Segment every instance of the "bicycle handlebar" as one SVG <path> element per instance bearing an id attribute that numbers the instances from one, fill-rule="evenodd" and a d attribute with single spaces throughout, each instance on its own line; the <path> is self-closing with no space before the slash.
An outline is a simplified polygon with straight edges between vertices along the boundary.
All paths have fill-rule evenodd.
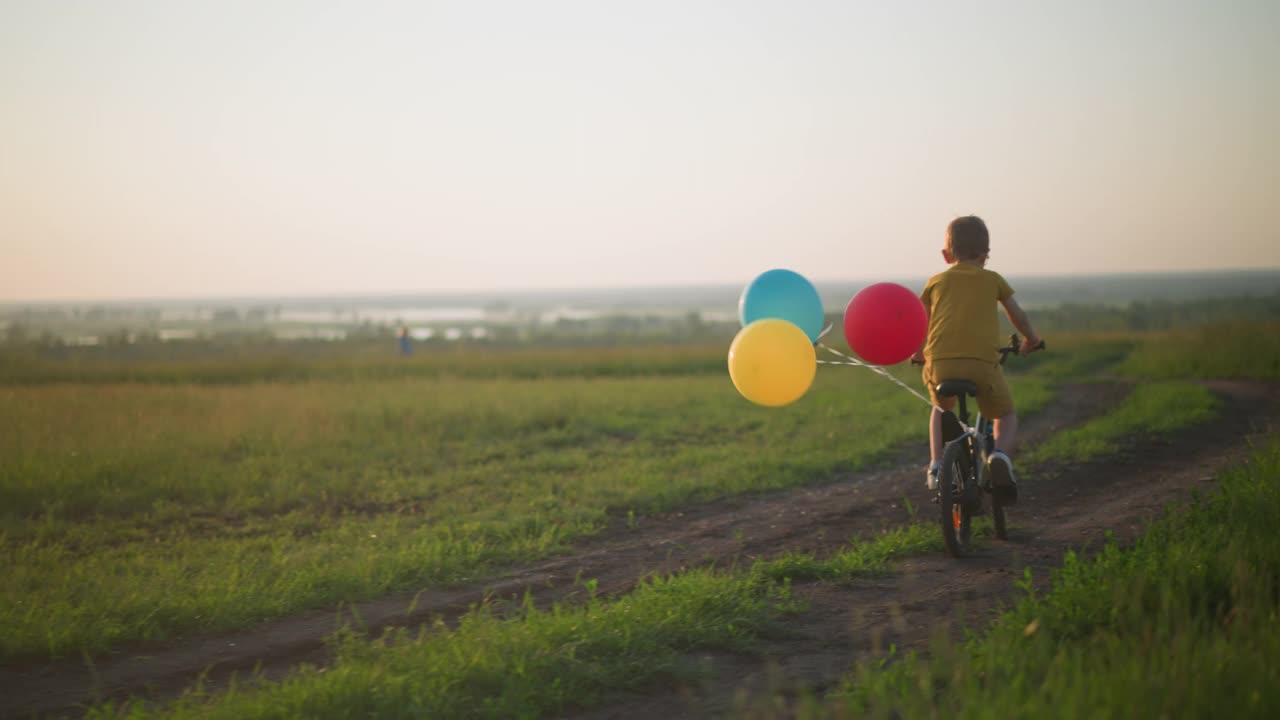
<path id="1" fill-rule="evenodd" d="M 1021 354 L 1021 339 L 1017 333 L 1010 334 L 1009 345 L 999 349 L 1000 357 L 1000 363 L 1003 364 L 1009 353 L 1017 355 Z M 1046 343 L 1042 338 L 1039 343 L 1031 349 L 1035 350 L 1042 350 L 1046 349 Z"/>
<path id="2" fill-rule="evenodd" d="M 1021 337 L 1016 333 L 1012 333 L 1009 338 L 1009 344 L 998 350 L 1003 354 L 1013 353 L 1014 354 L 1020 354 L 1021 346 Z M 1033 347 L 1033 350 L 1042 350 L 1046 348 L 1046 342 L 1042 339 L 1037 345 Z"/>
<path id="3" fill-rule="evenodd" d="M 1000 363 L 1003 364 L 1009 353 L 1017 355 L 1021 354 L 1021 339 L 1017 333 L 1012 333 L 1010 337 L 1008 345 L 998 349 L 1000 356 Z M 1047 346 L 1045 340 L 1041 338 L 1041 341 L 1032 349 L 1037 350 L 1045 350 Z M 924 363 L 911 359 L 911 365 L 923 365 Z"/>

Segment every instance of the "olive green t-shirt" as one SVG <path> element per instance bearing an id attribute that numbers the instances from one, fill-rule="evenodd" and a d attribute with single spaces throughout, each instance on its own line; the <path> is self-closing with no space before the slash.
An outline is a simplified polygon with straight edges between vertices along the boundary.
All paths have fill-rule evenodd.
<path id="1" fill-rule="evenodd" d="M 999 361 L 998 348 L 1003 345 L 999 337 L 999 324 L 996 305 L 1013 295 L 1014 291 L 1000 274 L 987 269 L 963 263 L 958 263 L 930 279 L 920 297 L 929 313 L 928 331 L 924 351 L 927 360 L 966 358 Z"/>

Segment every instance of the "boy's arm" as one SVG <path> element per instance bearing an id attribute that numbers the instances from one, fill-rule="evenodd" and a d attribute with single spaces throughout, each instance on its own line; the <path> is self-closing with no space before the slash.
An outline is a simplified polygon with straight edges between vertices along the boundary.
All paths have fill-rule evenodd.
<path id="1" fill-rule="evenodd" d="M 1020 353 L 1026 354 L 1038 349 L 1041 340 L 1025 311 L 1020 307 L 1014 298 L 1011 296 L 1002 301 L 1002 305 L 1011 324 L 1023 337 Z"/>

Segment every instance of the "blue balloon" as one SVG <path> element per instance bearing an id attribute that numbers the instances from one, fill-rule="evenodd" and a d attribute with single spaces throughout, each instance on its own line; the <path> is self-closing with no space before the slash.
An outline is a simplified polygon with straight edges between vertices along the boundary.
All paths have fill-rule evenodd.
<path id="1" fill-rule="evenodd" d="M 744 289 L 739 302 L 739 318 L 743 328 L 758 319 L 777 318 L 789 321 L 803 330 L 812 342 L 816 342 L 823 327 L 824 315 L 822 303 L 817 290 L 807 279 L 791 270 L 773 269 L 760 274 Z"/>

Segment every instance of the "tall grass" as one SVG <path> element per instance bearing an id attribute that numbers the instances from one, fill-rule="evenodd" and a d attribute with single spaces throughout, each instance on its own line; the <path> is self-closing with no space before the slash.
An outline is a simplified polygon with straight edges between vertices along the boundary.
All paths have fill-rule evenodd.
<path id="1" fill-rule="evenodd" d="M 754 563 L 747 569 L 695 570 L 643 582 L 636 590 L 618 598 L 593 597 L 584 605 L 539 611 L 527 601 L 518 612 L 499 617 L 488 605 L 472 610 L 453 631 L 438 623 L 413 635 L 403 630 L 371 643 L 354 633 L 340 635 L 335 666 L 321 673 L 306 669 L 280 682 L 265 682 L 250 692 L 208 695 L 197 688 L 162 713 L 176 717 L 210 718 L 335 717 L 543 717 L 599 703 L 622 691 L 643 689 L 667 680 L 695 681 L 706 670 L 689 657 L 694 651 L 723 650 L 749 654 L 760 638 L 785 634 L 785 615 L 805 610 L 791 595 L 791 579 L 847 580 L 885 572 L 890 559 L 942 545 L 933 526 L 915 525 L 854 543 L 825 561 L 801 554 Z M 130 704 L 98 707 L 91 717 L 146 717 L 159 709 Z"/>
<path id="2" fill-rule="evenodd" d="M 1187 512 L 1166 516 L 1151 526 L 1131 551 L 1111 545 L 1090 562 L 1069 554 L 1047 595 L 1030 592 L 982 637 L 964 646 L 938 640 L 928 660 L 912 655 L 885 669 L 865 664 L 823 708 L 809 707 L 810 715 L 872 717 L 1272 717 L 1280 702 L 1280 537 L 1273 530 L 1280 513 L 1280 442 L 1255 452 L 1252 462 L 1223 474 L 1219 492 L 1198 502 Z"/>
<path id="3" fill-rule="evenodd" d="M 538 716 L 596 702 L 617 689 L 642 687 L 662 680 L 696 674 L 697 669 L 679 660 L 687 652 L 702 648 L 749 649 L 753 639 L 776 628 L 777 613 L 796 610 L 785 590 L 791 580 L 841 581 L 886 571 L 891 558 L 938 547 L 936 529 L 922 524 L 893 531 L 826 559 L 794 554 L 756 564 L 746 573 L 696 573 L 646 584 L 634 595 L 544 613 L 528 607 L 514 618 L 499 618 L 481 609 L 469 617 L 456 633 L 437 626 L 414 639 L 404 634 L 376 643 L 349 639 L 341 646 L 338 665 L 323 673 L 305 672 L 257 691 L 210 698 L 196 693 L 175 708 L 180 715 L 272 717 L 281 715 L 434 714 L 469 716 Z M 724 443 L 724 457 L 697 470 L 698 480 L 721 478 L 715 470 L 746 446 L 753 457 L 733 469 L 732 477 L 763 459 L 771 472 L 789 467 L 795 452 L 822 454 L 822 448 L 836 443 L 836 426 L 848 431 L 848 438 L 884 435 L 894 402 L 902 403 L 902 432 L 909 437 L 921 423 L 920 408 L 904 397 L 894 401 L 896 389 L 868 375 L 852 371 L 825 374 L 810 401 L 817 407 L 762 411 L 737 431 L 787 436 L 775 455 L 762 437 Z M 363 519 L 344 518 L 314 535 L 281 539 L 280 555 L 306 549 L 306 537 L 323 537 L 320 547 L 372 548 L 376 551 L 341 560 L 351 569 L 361 565 L 367 575 L 309 576 L 304 568 L 275 565 L 272 553 L 261 551 L 262 565 L 249 567 L 239 580 L 250 583 L 274 576 L 301 578 L 314 587 L 350 582 L 345 592 L 395 585 L 375 578 L 371 571 L 386 572 L 385 558 L 400 555 L 381 544 L 406 531 L 424 532 L 403 516 L 386 536 L 371 525 L 382 516 Z M 902 705 L 878 705 L 865 688 L 912 689 L 937 687 L 950 668 L 968 668 L 969 648 L 943 645 L 931 665 L 914 658 L 891 668 L 925 668 L 926 675 L 885 675 L 870 667 L 823 711 L 895 714 Z M 594 384 L 622 382 L 624 415 L 656 402 L 663 407 L 672 401 L 663 384 L 679 381 L 694 383 L 679 390 L 685 394 L 705 379 L 647 379 L 642 393 L 630 381 L 590 381 Z M 1168 412 L 1168 393 L 1124 407 L 1099 432 L 1104 436 Z M 1030 637 L 1068 624 L 1041 612 L 1009 621 L 1013 636 Z M 1046 384 L 1034 376 L 1015 378 L 1020 404 L 1035 406 L 1047 398 Z M 247 597 L 268 593 L 286 604 L 300 596 L 295 589 L 258 585 Z M 642 444 L 650 439 L 645 429 L 660 425 L 650 417 L 625 436 L 628 444 Z M 652 484 L 643 486 L 626 507 L 664 497 Z M 1101 613 L 1104 604 L 1072 600 L 1061 605 Z M 717 421 L 759 410 L 735 403 Z M 1025 687 L 1014 673 L 1021 659 L 1004 666 L 1011 687 Z M 811 482 L 816 466 L 804 466 L 789 482 Z M 483 560 L 464 558 L 453 572 L 474 572 Z M 689 442 L 700 453 L 716 435 L 712 432 Z M 1274 479 L 1280 450 L 1272 450 L 1267 471 Z M 251 607 L 234 592 L 221 605 Z M 190 626 L 179 623 L 146 626 L 155 632 Z M 825 435 L 811 431 L 826 426 L 832 416 L 855 424 L 833 423 Z M 574 493 L 591 494 L 595 480 L 574 487 Z M 1064 631 L 1047 646 L 1050 650 L 1073 637 Z M 209 547 L 215 554 L 230 546 L 225 537 Z M 63 643 L 67 648 L 94 636 L 84 633 Z M 301 509 L 274 519 L 306 517 L 306 503 Z M 409 554 L 408 568 L 431 565 Z M 1135 592 L 1133 585 L 1107 591 L 1124 596 Z M 1086 565 L 1069 557 L 1066 574 Z M 627 457 L 614 445 L 605 445 L 610 457 Z M 571 463 L 555 473 L 561 479 L 578 467 Z M 865 426 L 855 423 L 863 410 L 874 422 Z M 938 713 L 934 705 L 911 706 L 929 715 Z M 871 405 L 873 396 L 886 391 L 885 405 Z M 1181 531 L 1169 531 L 1155 546 L 1170 542 Z M 1085 627 L 1099 620 L 1063 611 L 1062 617 L 1085 617 Z M 1156 597 L 1168 599 L 1186 590 L 1179 587 Z M 1091 366 L 1086 356 L 1071 361 L 1074 367 Z M 1012 704 L 1000 716 L 1024 714 Z M 644 458 L 660 451 L 657 445 L 644 448 Z M 699 408 L 714 408 L 717 403 L 702 398 Z M 939 664 L 948 658 L 967 659 L 945 667 Z M 1091 576 L 1082 576 L 1081 588 L 1094 584 Z M 225 588 L 215 582 L 208 587 L 214 594 Z M 591 528 L 565 531 L 565 536 L 586 532 Z M 1111 548 L 1104 559 L 1124 555 Z M 232 564 L 245 562 L 246 552 Z M 567 427 L 553 424 L 556 433 Z"/>
<path id="4" fill-rule="evenodd" d="M 858 368 L 823 368 L 811 393 L 792 407 L 764 410 L 736 395 L 724 369 L 722 348 L 673 347 L 639 349 L 460 351 L 407 359 L 324 354 L 299 360 L 306 371 L 294 382 L 263 382 L 257 356 L 139 358 L 136 365 L 105 355 L 80 385 L 60 382 L 0 385 L 0 558 L 11 580 L 0 588 L 0 658 L 100 652 L 124 640 L 160 640 L 181 633 L 223 631 L 311 607 L 370 598 L 388 591 L 475 578 L 497 567 L 559 552 L 628 511 L 641 514 L 733 494 L 819 482 L 874 461 L 899 444 L 923 439 L 922 406 L 898 388 Z M 1115 347 L 1084 343 L 1045 355 L 1012 378 L 1020 409 L 1032 413 L 1050 399 L 1049 381 L 1115 361 Z M 138 383 L 107 382 L 116 361 L 137 374 Z M 406 375 L 369 380 L 378 373 L 333 368 L 397 368 Z M 205 361 L 215 364 L 225 384 L 211 383 Z M 671 374 L 647 374 L 646 361 L 666 365 Z M 904 367 L 899 374 L 914 385 L 917 373 Z"/>
<path id="5" fill-rule="evenodd" d="M 1024 456 L 1024 462 L 1041 462 L 1049 460 L 1083 461 L 1118 452 L 1135 437 L 1162 434 L 1201 423 L 1213 417 L 1221 405 L 1210 391 L 1201 385 L 1187 382 L 1139 383 L 1114 410 L 1081 426 L 1058 433 L 1037 446 Z"/>
<path id="6" fill-rule="evenodd" d="M 1107 377 L 1117 364 L 1124 360 L 1137 344 L 1132 336 L 1118 334 L 1076 333 L 1052 336 L 1047 342 L 1047 350 L 1019 359 L 1011 359 L 1006 365 L 1006 372 L 1017 373 L 1031 370 L 1038 377 L 1057 382 L 1087 382 Z"/>
<path id="7" fill-rule="evenodd" d="M 779 633 L 778 613 L 794 608 L 787 587 L 748 574 L 698 570 L 673 577 L 650 579 L 629 595 L 614 599 L 592 598 L 585 606 L 539 611 L 528 604 L 514 617 L 500 618 L 486 607 L 471 612 L 454 631 L 440 625 L 423 629 L 416 637 L 401 631 L 373 643 L 353 634 L 338 643 L 336 664 L 323 673 L 306 670 L 248 693 L 230 693 L 210 698 L 197 691 L 163 713 L 170 717 L 217 718 L 373 717 L 382 718 L 535 718 L 594 703 L 623 690 L 648 686 L 665 679 L 697 677 L 702 669 L 686 655 L 692 650 L 748 651 L 760 636 Z M 146 707 L 101 707 L 90 717 L 148 716 Z"/>
<path id="8" fill-rule="evenodd" d="M 864 665 L 824 702 L 802 706 L 801 717 L 1109 717 L 1133 715 L 1263 717 L 1277 698 L 1277 663 L 1280 658 L 1280 541 L 1266 531 L 1280 507 L 1280 442 L 1248 464 L 1224 475 L 1222 494 L 1158 522 L 1131 553 L 1112 545 L 1090 563 L 1070 553 L 1049 594 L 1034 595 L 1029 579 L 1022 583 L 1028 594 L 983 637 L 962 645 L 939 638 L 929 660 L 914 656 Z M 179 717 L 543 717 L 602 702 L 615 693 L 698 676 L 699 668 L 689 655 L 708 648 L 750 653 L 757 639 L 777 633 L 786 614 L 805 610 L 789 593 L 792 579 L 840 581 L 883 572 L 892 557 L 939 547 L 936 527 L 917 525 L 854 543 L 827 560 L 794 554 L 732 571 L 694 571 L 648 582 L 629 595 L 540 612 L 526 603 L 522 611 L 502 619 L 482 607 L 469 614 L 455 631 L 437 625 L 413 636 L 403 631 L 373 643 L 350 635 L 339 645 L 337 665 L 322 673 L 310 670 L 242 692 L 210 696 L 197 689 L 163 713 Z M 129 705 L 100 707 L 93 715 L 147 717 L 160 709 Z"/>
<path id="9" fill-rule="evenodd" d="M 152 528 L 168 520 L 217 515 L 243 521 L 302 508 L 333 514 L 362 509 L 455 517 L 505 506 L 536 488 L 541 501 L 564 504 L 585 491 L 608 504 L 629 500 L 639 484 L 656 504 L 813 480 L 813 473 L 860 465 L 891 445 L 920 435 L 922 405 L 887 382 L 853 368 L 825 370 L 806 399 L 781 410 L 755 407 L 736 395 L 726 377 L 457 381 L 408 380 L 358 384 L 322 383 L 228 387 L 107 385 L 9 388 L 0 392 L 0 526 L 11 540 L 74 533 L 84 522 L 123 519 Z M 1043 384 L 1028 379 L 1018 387 L 1030 406 L 1043 405 L 1049 395 Z"/>
<path id="10" fill-rule="evenodd" d="M 548 346 L 456 345 L 423 349 L 409 357 L 400 357 L 386 344 L 349 343 L 263 342 L 247 344 L 203 342 L 102 347 L 50 348 L 0 347 L 0 385 L 127 383 L 225 385 L 327 380 L 349 382 L 441 377 L 530 379 L 564 377 L 613 377 L 718 374 L 725 372 L 725 342 L 703 342 L 687 344 L 668 343 L 598 346 Z"/>
<path id="11" fill-rule="evenodd" d="M 375 597 L 388 591 L 475 578 L 506 564 L 548 555 L 607 525 L 611 513 L 648 513 L 721 496 L 819 482 L 874 461 L 904 441 L 922 441 L 927 413 L 918 401 L 871 373 L 852 368 L 827 368 L 805 399 L 784 409 L 757 408 L 738 396 L 726 376 L 455 380 L 405 379 L 360 383 L 321 381 L 226 386 L 125 384 L 10 386 L 0 391 L 0 559 L 9 580 L 0 589 L 0 658 L 97 653 L 118 642 L 233 629 L 307 608 Z M 1043 382 L 1019 379 L 1020 402 L 1043 405 L 1050 394 Z"/>
<path id="12" fill-rule="evenodd" d="M 1121 372 L 1141 380 L 1182 379 L 1248 379 L 1274 381 L 1280 380 L 1280 322 L 1237 322 L 1216 323 L 1195 328 L 1176 330 L 1144 336 L 1136 349 L 1119 368 Z"/>

